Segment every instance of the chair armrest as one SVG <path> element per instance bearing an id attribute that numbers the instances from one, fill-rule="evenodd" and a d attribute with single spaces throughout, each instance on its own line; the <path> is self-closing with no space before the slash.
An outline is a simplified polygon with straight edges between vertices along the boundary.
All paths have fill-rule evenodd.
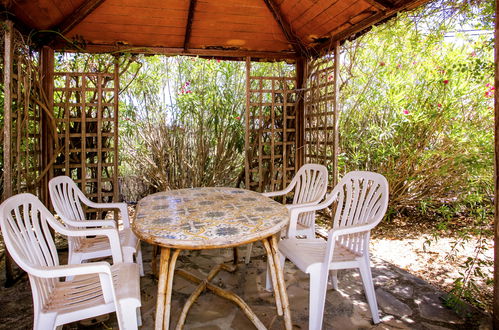
<path id="1" fill-rule="evenodd" d="M 290 205 L 288 208 L 290 215 L 290 224 L 289 222 L 287 237 L 296 237 L 296 231 L 298 216 L 302 213 L 310 212 L 320 210 L 325 208 L 331 205 L 336 199 L 337 195 L 330 194 L 326 196 L 323 202 L 317 204 L 311 203 L 298 204 Z"/>
<path id="2" fill-rule="evenodd" d="M 361 225 L 356 225 L 345 228 L 343 228 L 331 229 L 328 234 L 328 237 L 332 237 L 336 238 L 340 236 L 357 233 L 369 231 L 374 228 L 376 224 L 359 224 Z"/>
<path id="3" fill-rule="evenodd" d="M 129 228 L 130 226 L 130 222 L 128 212 L 127 204 L 123 202 L 115 203 L 97 203 L 93 202 L 87 198 L 85 196 L 84 200 L 82 197 L 81 200 L 88 206 L 98 209 L 117 209 L 120 211 L 124 228 Z"/>
<path id="4" fill-rule="evenodd" d="M 90 220 L 76 221 L 67 219 L 63 217 L 60 217 L 63 219 L 64 223 L 69 225 L 73 227 L 87 227 L 91 228 L 100 227 L 117 228 L 117 223 L 113 220 Z"/>
<path id="5" fill-rule="evenodd" d="M 283 190 L 279 190 L 281 191 L 278 191 L 262 193 L 263 196 L 268 197 L 273 197 L 277 196 L 286 195 L 284 194 L 288 193 Z"/>
<path id="6" fill-rule="evenodd" d="M 62 265 L 47 267 L 31 267 L 29 272 L 38 277 L 47 278 L 67 277 L 70 276 L 84 275 L 101 273 L 111 275 L 111 267 L 109 263 L 104 261 L 99 262 L 95 262 L 79 264 L 66 265 Z"/>
<path id="7" fill-rule="evenodd" d="M 107 236 L 109 240 L 110 244 L 111 252 L 113 260 L 113 263 L 119 263 L 123 262 L 123 254 L 119 237 L 118 230 L 115 228 L 101 228 L 79 229 L 81 228 L 74 229 L 70 229 L 55 220 L 49 221 L 52 227 L 58 232 L 64 235 L 74 237 L 99 236 Z"/>

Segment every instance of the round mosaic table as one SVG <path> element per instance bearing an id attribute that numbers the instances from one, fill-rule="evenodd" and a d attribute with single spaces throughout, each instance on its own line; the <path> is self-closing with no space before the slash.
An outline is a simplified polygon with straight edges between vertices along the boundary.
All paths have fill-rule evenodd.
<path id="1" fill-rule="evenodd" d="M 156 329 L 169 329 L 170 318 L 171 291 L 176 260 L 181 250 L 208 249 L 234 247 L 257 241 L 261 241 L 267 253 L 270 273 L 272 279 L 277 310 L 278 315 L 284 315 L 286 329 L 292 328 L 287 295 L 277 249 L 277 235 L 289 223 L 289 213 L 285 206 L 259 193 L 242 189 L 221 187 L 209 187 L 167 191 L 150 195 L 139 201 L 132 229 L 141 240 L 161 247 L 161 252 L 156 315 L 155 325 Z M 182 328 L 189 309 L 203 290 L 207 289 L 237 304 L 258 329 L 265 329 L 265 327 L 251 309 L 240 297 L 209 282 L 221 270 L 234 271 L 236 267 L 223 264 L 214 268 L 206 279 L 202 280 L 193 275 L 178 269 L 177 274 L 199 285 L 185 304 L 177 325 L 177 329 Z"/>

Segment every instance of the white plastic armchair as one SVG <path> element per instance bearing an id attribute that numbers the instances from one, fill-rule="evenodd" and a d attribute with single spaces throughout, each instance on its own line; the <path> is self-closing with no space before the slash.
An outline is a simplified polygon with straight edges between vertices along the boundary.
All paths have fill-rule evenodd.
<path id="1" fill-rule="evenodd" d="M 288 209 L 298 209 L 305 206 L 318 204 L 323 199 L 327 189 L 328 179 L 328 172 L 325 166 L 318 164 L 304 164 L 298 171 L 290 183 L 285 189 L 278 191 L 263 193 L 261 194 L 268 197 L 284 196 L 293 191 L 294 193 L 292 204 L 286 205 Z M 315 237 L 315 212 L 301 212 L 297 221 L 297 226 L 296 235 L 308 237 Z M 247 264 L 251 258 L 252 244 L 247 247 L 245 260 Z"/>
<path id="2" fill-rule="evenodd" d="M 331 270 L 333 288 L 338 290 L 337 269 L 358 268 L 361 276 L 365 292 L 374 323 L 380 322 L 370 266 L 369 255 L 369 244 L 370 232 L 382 219 L 386 211 L 388 203 L 388 183 L 384 176 L 376 173 L 363 171 L 354 171 L 346 174 L 321 204 L 307 206 L 290 210 L 290 222 L 287 238 L 281 240 L 278 246 L 281 254 L 281 264 L 284 268 L 284 259 L 288 259 L 304 272 L 310 274 L 309 313 L 309 329 L 321 329 L 322 325 L 328 278 Z M 295 237 L 299 215 L 304 212 L 313 212 L 328 207 L 336 200 L 337 204 L 333 219 L 333 227 L 328 233 L 328 241 L 318 238 L 299 239 Z"/>
<path id="3" fill-rule="evenodd" d="M 19 194 L 8 199 L 0 205 L 0 226 L 7 249 L 14 260 L 29 276 L 33 296 L 34 316 L 34 329 L 53 329 L 64 324 L 112 312 L 116 312 L 120 329 L 137 329 L 140 322 L 140 305 L 139 268 L 137 264 L 118 262 L 112 266 L 106 262 L 97 262 L 74 265 L 59 265 L 57 250 L 49 227 L 66 235 L 93 235 L 104 229 L 83 229 L 69 230 L 55 219 L 35 195 L 29 194 Z M 121 252 L 117 233 L 112 229 L 103 234 L 108 236 L 113 247 L 113 260 L 121 260 Z M 70 281 L 61 281 L 62 277 L 75 277 Z"/>
<path id="4" fill-rule="evenodd" d="M 133 262 L 134 254 L 137 263 L 140 269 L 140 274 L 144 275 L 140 242 L 130 228 L 130 222 L 126 203 L 97 203 L 90 201 L 78 187 L 72 179 L 66 176 L 59 176 L 49 180 L 49 191 L 53 207 L 68 229 L 72 230 L 78 228 L 103 228 L 107 227 L 112 228 L 118 233 L 125 262 Z M 112 255 L 109 240 L 104 236 L 99 233 L 92 237 L 78 237 L 68 236 L 68 242 L 69 250 L 68 263 L 73 264 L 79 264 L 86 260 L 104 257 Z M 83 208 L 82 203 L 91 208 L 100 209 L 118 209 L 120 212 L 123 226 L 119 229 L 116 220 L 86 220 Z"/>

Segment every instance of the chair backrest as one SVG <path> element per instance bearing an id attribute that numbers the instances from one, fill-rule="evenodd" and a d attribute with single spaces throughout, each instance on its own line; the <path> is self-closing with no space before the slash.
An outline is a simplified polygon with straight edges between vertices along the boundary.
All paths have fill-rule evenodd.
<path id="1" fill-rule="evenodd" d="M 318 199 L 322 199 L 326 193 L 328 180 L 328 172 L 325 166 L 318 164 L 306 164 L 301 167 L 292 180 L 290 185 L 294 185 L 294 191 L 293 204 L 312 202 Z"/>
<path id="2" fill-rule="evenodd" d="M 337 203 L 333 219 L 333 226 L 332 230 L 360 225 L 368 225 L 371 229 L 377 225 L 382 219 L 387 209 L 388 203 L 388 183 L 385 177 L 381 174 L 365 171 L 354 171 L 346 174 L 336 186 L 328 197 L 328 199 L 334 196 Z M 360 233 L 348 235 L 340 237 L 341 244 L 358 253 L 363 253 L 368 247 L 369 235 L 369 231 Z"/>
<path id="3" fill-rule="evenodd" d="M 44 278 L 35 276 L 41 269 L 49 267 L 58 266 L 59 262 L 55 243 L 49 228 L 49 223 L 53 228 L 53 223 L 57 222 L 52 215 L 36 196 L 26 193 L 13 196 L 4 201 L 0 206 L 0 224 L 2 233 L 7 249 L 15 262 L 25 271 L 29 274 L 35 307 L 43 306 L 58 280 L 57 278 Z"/>
<path id="4" fill-rule="evenodd" d="M 49 190 L 50 196 L 54 209 L 58 215 L 65 219 L 76 221 L 82 221 L 86 220 L 85 215 L 82 205 L 82 201 L 86 198 L 83 193 L 69 176 L 59 176 L 52 178 L 49 182 Z"/>

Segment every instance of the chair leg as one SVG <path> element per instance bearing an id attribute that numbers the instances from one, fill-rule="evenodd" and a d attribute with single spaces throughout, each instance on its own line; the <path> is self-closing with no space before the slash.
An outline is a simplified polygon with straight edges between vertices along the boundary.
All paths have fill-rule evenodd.
<path id="1" fill-rule="evenodd" d="M 35 319 L 33 329 L 38 330 L 52 329 L 56 329 L 56 314 L 54 313 L 39 313 Z"/>
<path id="2" fill-rule="evenodd" d="M 366 296 L 372 315 L 373 319 L 373 323 L 376 324 L 380 323 L 377 301 L 374 286 L 373 284 L 371 271 L 369 261 L 364 261 L 360 263 L 359 271 L 361 276 Z"/>
<path id="3" fill-rule="evenodd" d="M 140 240 L 137 244 L 135 256 L 136 262 L 138 264 L 139 268 L 139 272 L 140 276 L 144 276 L 144 271 L 142 255 L 141 246 Z"/>
<path id="4" fill-rule="evenodd" d="M 119 328 L 121 329 L 130 330 L 134 330 L 138 329 L 139 322 L 140 308 L 132 308 L 134 307 L 128 305 L 121 302 L 120 303 L 121 314 L 121 318 L 122 319 L 118 318 Z"/>
<path id="5" fill-rule="evenodd" d="M 252 250 L 253 243 L 252 243 L 245 245 L 247 246 L 246 251 L 245 262 L 247 265 L 250 261 Z"/>
<path id="6" fill-rule="evenodd" d="M 310 282 L 309 305 L 309 330 L 318 330 L 322 329 L 323 318 L 324 312 L 325 302 L 327 287 L 327 275 L 323 277 L 319 269 L 315 269 L 310 272 Z M 330 272 L 326 271 L 326 275 Z"/>
<path id="7" fill-rule="evenodd" d="M 338 289 L 338 285 L 337 270 L 332 270 L 331 272 L 330 270 L 331 282 L 333 289 L 337 291 Z"/>

